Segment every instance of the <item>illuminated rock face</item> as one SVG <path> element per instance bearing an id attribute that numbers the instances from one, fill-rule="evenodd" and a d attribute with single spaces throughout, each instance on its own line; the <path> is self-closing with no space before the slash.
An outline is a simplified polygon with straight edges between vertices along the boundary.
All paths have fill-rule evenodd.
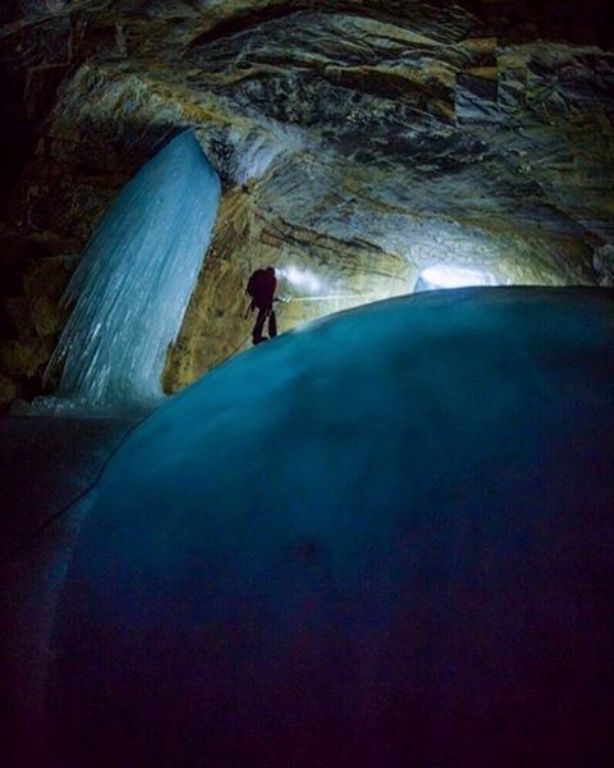
<path id="1" fill-rule="evenodd" d="M 8 342 L 0 351 L 5 375 L 18 387 L 35 388 L 64 318 L 41 324 L 90 234 L 118 190 L 156 151 L 177 126 L 191 126 L 224 182 L 225 196 L 211 254 L 177 348 L 167 363 L 166 386 L 178 388 L 240 347 L 249 335 L 240 293 L 252 267 L 293 265 L 339 283 L 347 305 L 406 291 L 424 268 L 440 263 L 492 272 L 498 283 L 595 284 L 604 280 L 593 259 L 612 239 L 612 54 L 606 51 L 606 2 L 583 3 L 581 10 L 568 3 L 488 2 L 446 3 L 325 0 L 314 9 L 313 2 L 185 2 L 32 3 L 23 0 L 4 13 L 6 18 L 23 17 L 0 42 L 7 80 L 7 108 L 25 130 L 12 133 L 8 210 L 7 261 L 21 282 L 29 270 L 13 249 L 14 236 L 42 246 L 48 266 L 56 265 L 56 279 L 33 298 L 17 286 L 4 302 Z M 282 329 L 331 310 L 329 303 L 286 306 Z"/>
<path id="2" fill-rule="evenodd" d="M 611 371 L 614 364 L 612 292 L 514 289 L 429 293 L 364 307 L 279 338 L 230 361 L 164 405 L 127 438 L 94 491 L 54 615 L 49 639 L 45 639 L 47 723 L 42 765 L 82 768 L 94 754 L 98 765 L 272 768 L 450 766 L 584 765 L 609 765 L 608 692 L 603 682 L 610 655 L 607 639 L 612 582 Z"/>

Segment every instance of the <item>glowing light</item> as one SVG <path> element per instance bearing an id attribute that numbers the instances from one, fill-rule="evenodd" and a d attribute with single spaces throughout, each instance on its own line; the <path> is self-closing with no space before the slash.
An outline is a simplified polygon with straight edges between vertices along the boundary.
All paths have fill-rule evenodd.
<path id="1" fill-rule="evenodd" d="M 303 270 L 293 265 L 283 267 L 276 267 L 276 273 L 293 286 L 298 289 L 307 292 L 316 293 L 326 289 L 325 283 L 315 274 L 306 270 Z"/>
<path id="2" fill-rule="evenodd" d="M 496 280 L 491 274 L 483 272 L 445 265 L 436 265 L 423 270 L 416 284 L 415 291 L 476 286 L 497 285 Z"/>

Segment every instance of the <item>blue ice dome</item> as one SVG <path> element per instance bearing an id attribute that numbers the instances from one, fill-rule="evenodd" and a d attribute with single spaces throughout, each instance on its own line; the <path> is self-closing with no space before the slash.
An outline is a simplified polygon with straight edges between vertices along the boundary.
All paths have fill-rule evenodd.
<path id="1" fill-rule="evenodd" d="M 263 768 L 568 765 L 597 764 L 610 747 L 604 675 L 609 659 L 614 494 L 612 480 L 614 334 L 612 292 L 599 289 L 478 288 L 416 295 L 373 304 L 319 321 L 235 357 L 165 403 L 125 440 L 89 499 L 90 511 L 77 543 L 56 614 L 47 687 L 49 739 L 45 750 L 64 766 L 83 765 L 90 754 L 102 765 L 194 766 Z"/>

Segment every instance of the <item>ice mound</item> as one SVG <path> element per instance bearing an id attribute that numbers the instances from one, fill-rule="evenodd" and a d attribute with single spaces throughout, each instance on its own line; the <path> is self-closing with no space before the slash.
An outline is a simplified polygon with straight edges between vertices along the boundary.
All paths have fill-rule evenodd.
<path id="1" fill-rule="evenodd" d="M 599 682 L 608 662 L 607 632 L 612 568 L 611 546 L 614 335 L 612 293 L 605 290 L 477 288 L 397 299 L 347 312 L 286 335 L 231 360 L 158 409 L 126 441 L 105 472 L 75 552 L 57 619 L 48 697 L 51 735 L 46 749 L 62 766 L 85 765 L 84 756 L 95 754 L 100 765 L 197 766 L 267 768 L 454 766 L 578 765 L 608 749 L 606 690 Z"/>

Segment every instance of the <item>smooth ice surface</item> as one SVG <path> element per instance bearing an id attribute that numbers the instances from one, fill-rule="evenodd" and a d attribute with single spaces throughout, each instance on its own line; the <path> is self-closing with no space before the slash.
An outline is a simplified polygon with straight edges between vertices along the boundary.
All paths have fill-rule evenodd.
<path id="1" fill-rule="evenodd" d="M 58 392 L 46 402 L 47 408 L 62 410 L 78 409 L 111 411 L 151 405 L 162 397 L 160 380 L 168 347 L 176 338 L 209 243 L 219 201 L 220 182 L 191 132 L 186 131 L 175 138 L 144 166 L 126 186 L 107 212 L 92 238 L 63 298 L 75 304 L 48 370 L 64 365 Z"/>
<path id="2" fill-rule="evenodd" d="M 603 290 L 480 288 L 427 293 L 370 305 L 317 322 L 235 357 L 162 406 L 129 436 L 104 473 L 73 556 L 50 643 L 48 743 L 43 750 L 55 766 L 83 766 L 95 754 L 100 765 L 196 766 L 265 768 L 459 766 L 609 765 L 608 690 L 603 683 L 610 660 L 609 624 L 612 593 L 612 468 L 614 336 L 613 293 Z"/>

